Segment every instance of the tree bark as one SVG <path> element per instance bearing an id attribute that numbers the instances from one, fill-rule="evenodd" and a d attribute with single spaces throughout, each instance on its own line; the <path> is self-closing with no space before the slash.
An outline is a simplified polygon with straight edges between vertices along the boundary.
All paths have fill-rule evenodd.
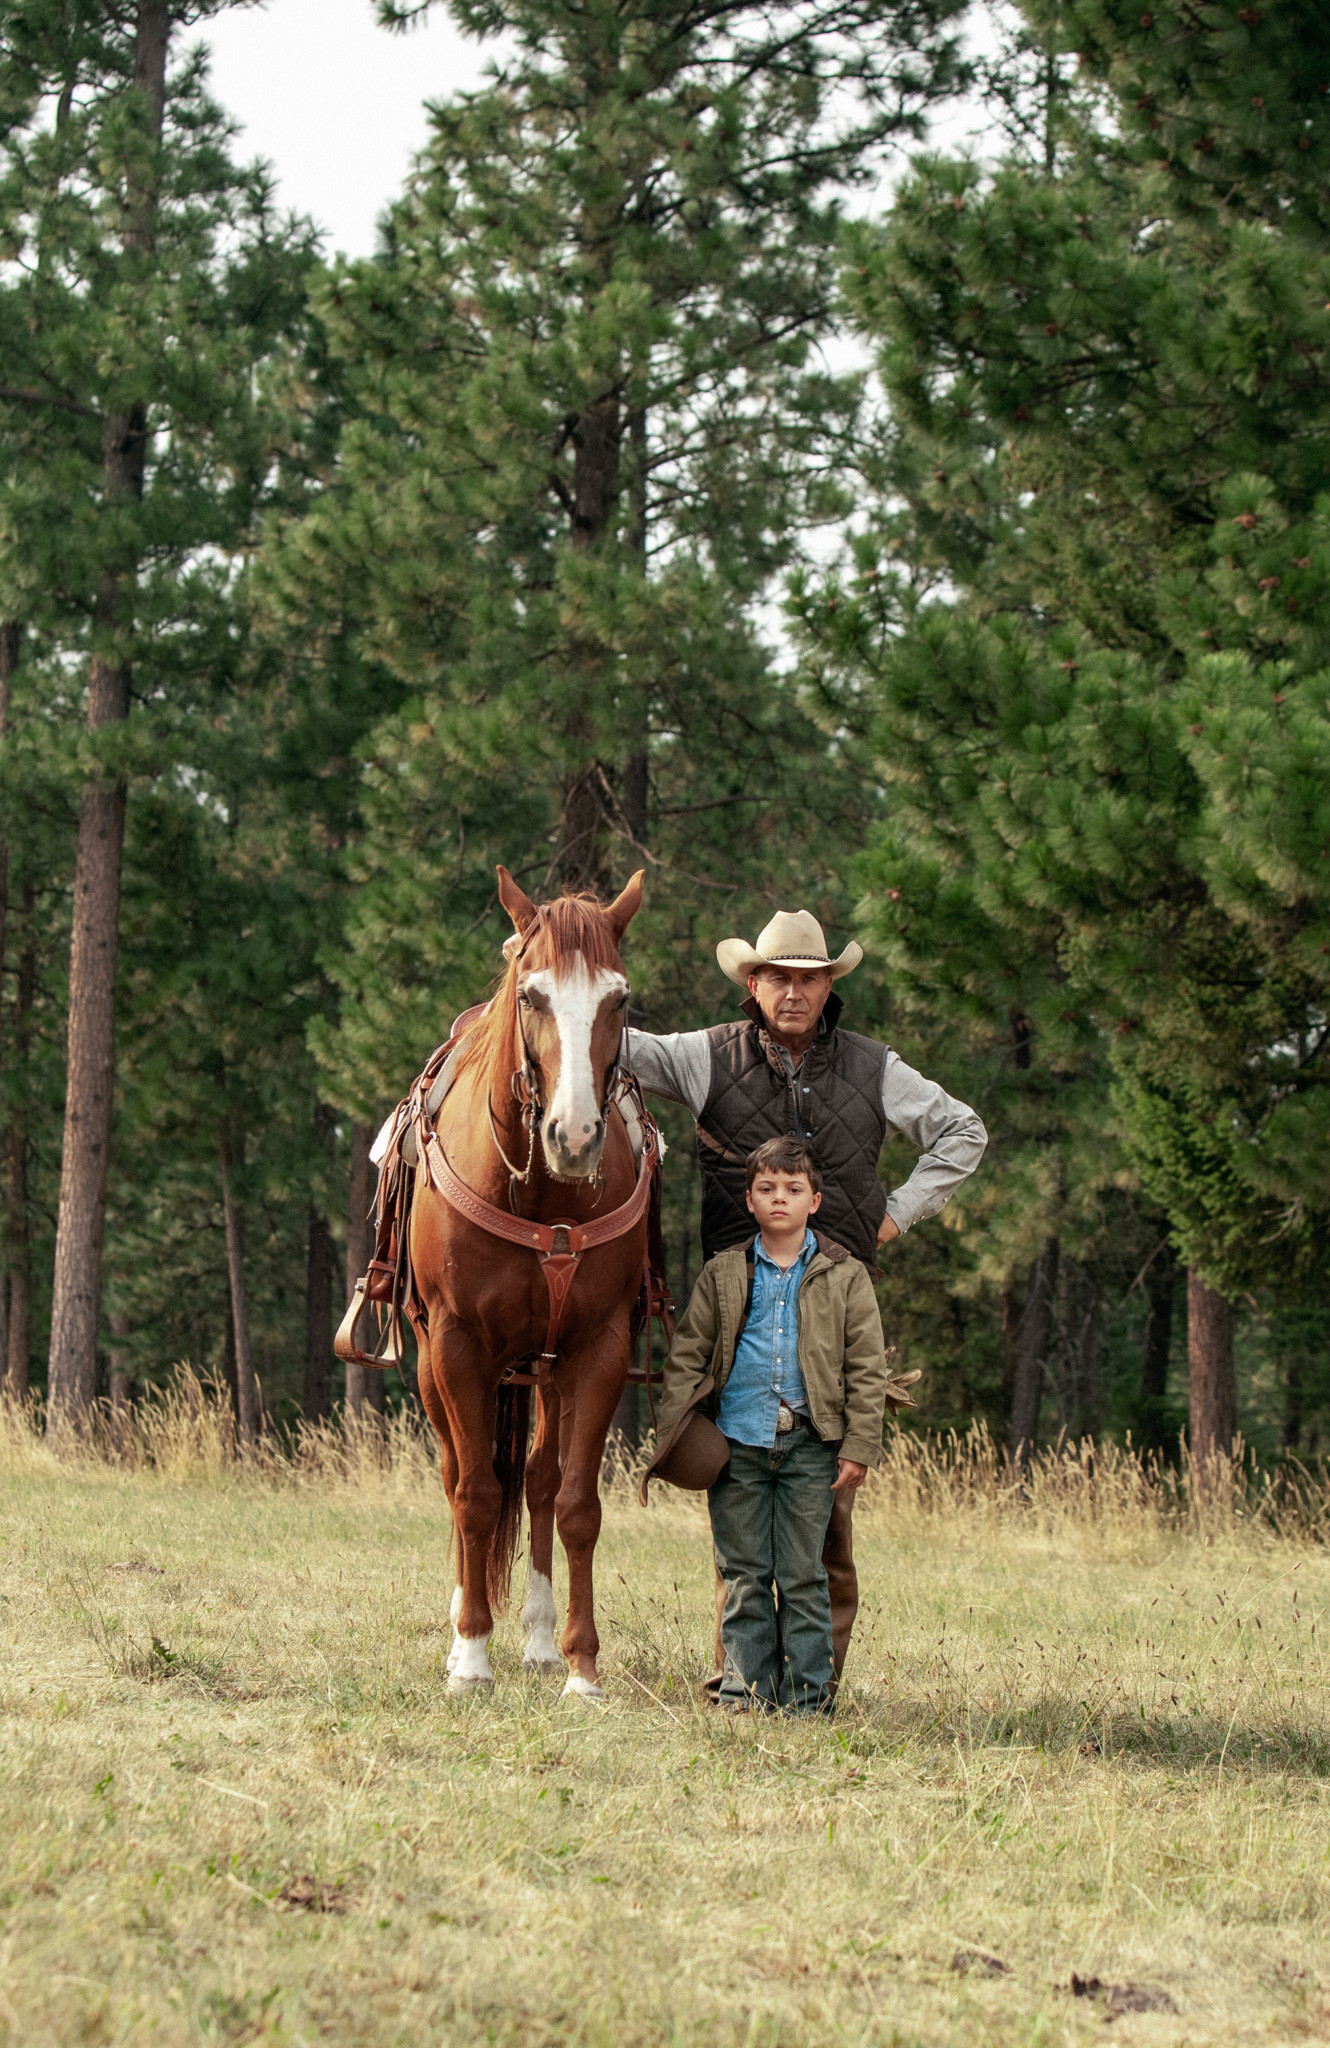
<path id="1" fill-rule="evenodd" d="M 239 1417 L 239 1395 L 237 1370 L 234 1315 L 228 1279 L 228 1286 L 225 1303 L 225 1319 L 223 1365 L 223 1378 L 227 1391 L 232 1416 L 238 1429 Z"/>
<path id="2" fill-rule="evenodd" d="M 624 765 L 622 783 L 622 807 L 626 829 L 637 847 L 646 847 L 649 821 L 649 746 L 650 710 L 647 693 L 643 686 L 633 707 L 634 731 Z M 645 580 L 646 568 L 648 457 L 646 412 L 643 405 L 635 404 L 628 416 L 630 518 L 625 542 L 635 561 L 637 573 Z"/>
<path id="3" fill-rule="evenodd" d="M 330 1414 L 332 1398 L 333 1335 L 332 1296 L 336 1259 L 334 1243 L 326 1219 L 311 1205 L 308 1222 L 306 1325 L 306 1351 L 302 1411 L 306 1422 L 322 1422 Z"/>
<path id="4" fill-rule="evenodd" d="M 70 961 L 67 1074 L 48 1377 L 50 1427 L 81 1427 L 95 1390 L 97 1336 L 115 1069 L 115 985 L 126 796 L 124 780 L 94 773 L 84 785 L 80 809 Z M 123 244 L 126 254 L 149 254 L 153 246 L 160 177 L 157 160 L 162 134 L 167 50 L 171 25 L 169 0 L 138 0 L 133 88 L 146 103 L 146 134 L 151 147 L 149 180 L 129 190 Z M 102 569 L 94 605 L 94 650 L 89 670 L 88 726 L 93 732 L 127 719 L 130 705 L 130 671 L 119 642 L 132 613 L 138 559 L 132 555 Z M 107 418 L 103 458 L 104 492 L 109 514 L 143 496 L 148 429 L 145 404 Z"/>
<path id="5" fill-rule="evenodd" d="M 30 1383 L 32 1268 L 30 1201 L 28 1179 L 28 1125 L 26 1108 L 21 1099 L 11 1099 L 6 1145 L 5 1263 L 9 1284 L 7 1352 L 2 1360 L 4 1393 L 13 1400 L 27 1399 Z M 35 940 L 35 887 L 27 880 L 22 891 L 23 934 L 17 972 L 12 1035 L 14 1071 L 21 1072 L 28 1060 L 37 971 Z"/>
<path id="6" fill-rule="evenodd" d="M 253 1447 L 259 1436 L 259 1411 L 256 1381 L 254 1376 L 245 1280 L 242 1218 L 233 1195 L 231 1169 L 225 1153 L 220 1161 L 236 1373 L 236 1401 L 238 1430 L 242 1446 Z"/>
<path id="7" fill-rule="evenodd" d="M 356 1122 L 351 1129 L 350 1189 L 347 1234 L 346 1295 L 348 1306 L 357 1280 L 366 1273 L 373 1250 L 373 1233 L 370 1213 L 372 1168 L 369 1156 L 374 1134 L 374 1126 Z M 359 1420 L 371 1414 L 382 1416 L 385 1410 L 386 1394 L 384 1373 L 352 1363 L 346 1367 L 346 1412 Z"/>
<path id="8" fill-rule="evenodd" d="M 1008 1446 L 1012 1460 L 1022 1466 L 1027 1465 L 1035 1442 L 1043 1385 L 1044 1362 L 1052 1329 L 1059 1259 L 1059 1241 L 1049 1236 L 1030 1268 L 1018 1342 Z"/>
<path id="9" fill-rule="evenodd" d="M 610 881 L 606 836 L 612 793 L 604 764 L 596 753 L 595 701 L 601 679 L 603 650 L 593 642 L 582 655 L 573 652 L 573 677 L 580 691 L 565 732 L 573 762 L 563 785 L 557 871 L 563 887 L 607 893 Z M 623 421 L 619 399 L 613 395 L 589 404 L 576 419 L 570 435 L 574 458 L 570 513 L 572 544 L 579 552 L 596 546 L 608 532 L 619 490 Z"/>
<path id="10" fill-rule="evenodd" d="M 131 1401 L 131 1375 L 126 1341 L 130 1334 L 130 1319 L 122 1313 L 112 1313 L 109 1318 L 111 1343 L 108 1354 L 108 1384 L 110 1405 L 113 1413 L 128 1411 Z"/>
<path id="11" fill-rule="evenodd" d="M 1146 1448 L 1162 1449 L 1164 1442 L 1164 1412 L 1171 1355 L 1177 1261 L 1171 1245 L 1165 1243 L 1148 1267 L 1144 1283 L 1147 1303 L 1147 1314 L 1142 1354 L 1140 1399 L 1141 1441 Z"/>
<path id="12" fill-rule="evenodd" d="M 1296 1454 L 1300 1447 L 1303 1421 L 1303 1362 L 1301 1356 L 1294 1356 L 1287 1369 L 1285 1384 L 1285 1400 L 1282 1433 L 1282 1444 L 1285 1453 Z"/>
<path id="13" fill-rule="evenodd" d="M 1103 1324 L 1099 1291 L 1092 1277 L 1085 1273 L 1086 1299 L 1080 1334 L 1080 1401 L 1083 1431 L 1097 1442 L 1103 1429 L 1103 1394 L 1101 1364 Z"/>
<path id="14" fill-rule="evenodd" d="M 0 622 L 0 755 L 8 726 L 10 682 L 18 661 L 20 638 L 19 628 L 15 622 Z M 0 1081 L 4 1073 L 4 982 L 7 960 L 9 874 L 9 847 L 7 838 L 0 832 Z M 0 1385 L 3 1381 L 9 1346 L 9 1276 L 5 1262 L 0 1261 Z"/>
<path id="15" fill-rule="evenodd" d="M 1174 1296 L 1176 1283 L 1177 1261 L 1171 1246 L 1166 1244 L 1156 1257 L 1146 1275 L 1147 1317 L 1142 1362 L 1141 1396 L 1143 1403 L 1162 1403 L 1166 1396 L 1171 1350 Z"/>
<path id="16" fill-rule="evenodd" d="M 1233 1316 L 1230 1301 L 1205 1283 L 1195 1265 L 1188 1269 L 1189 1434 L 1192 1457 L 1203 1474 L 1218 1457 L 1231 1457 L 1236 1429 L 1236 1390 L 1233 1339 Z"/>

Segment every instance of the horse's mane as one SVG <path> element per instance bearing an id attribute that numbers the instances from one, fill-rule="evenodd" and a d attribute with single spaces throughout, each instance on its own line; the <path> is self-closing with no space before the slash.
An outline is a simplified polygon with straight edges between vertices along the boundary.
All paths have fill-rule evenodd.
<path id="1" fill-rule="evenodd" d="M 520 972 L 557 965 L 580 953 L 590 971 L 621 966 L 618 941 L 610 924 L 607 907 L 590 892 L 569 893 L 543 906 L 547 915 L 520 961 Z M 508 1059 L 515 1034 L 519 964 L 515 957 L 496 987 L 487 1011 L 465 1034 L 457 1054 L 458 1072 L 482 1065 L 492 1070 L 499 1059 Z"/>

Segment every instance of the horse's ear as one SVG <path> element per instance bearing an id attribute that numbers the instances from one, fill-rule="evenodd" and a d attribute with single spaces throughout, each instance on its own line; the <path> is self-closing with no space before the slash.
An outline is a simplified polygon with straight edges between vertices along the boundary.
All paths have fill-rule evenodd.
<path id="1" fill-rule="evenodd" d="M 536 906 L 515 881 L 507 869 L 501 863 L 497 868 L 500 903 L 509 915 L 518 933 L 522 934 L 536 913 Z"/>
<path id="2" fill-rule="evenodd" d="M 638 870 L 612 904 L 608 906 L 608 914 L 617 939 L 621 939 L 628 926 L 641 907 L 645 870 Z"/>

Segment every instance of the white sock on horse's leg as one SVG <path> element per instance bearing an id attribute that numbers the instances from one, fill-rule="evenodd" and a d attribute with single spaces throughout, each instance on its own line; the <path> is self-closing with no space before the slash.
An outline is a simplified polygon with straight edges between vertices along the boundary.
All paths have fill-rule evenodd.
<path id="1" fill-rule="evenodd" d="M 603 1688 L 594 1681 L 574 1671 L 569 1676 L 565 1684 L 561 1697 L 574 1696 L 591 1703 L 601 1702 L 605 1696 Z"/>
<path id="2" fill-rule="evenodd" d="M 487 1654 L 490 1636 L 467 1639 L 456 1633 L 447 1663 L 449 1692 L 460 1692 L 494 1684 L 494 1677 Z"/>
<path id="3" fill-rule="evenodd" d="M 523 1668 L 529 1670 L 560 1669 L 561 1663 L 554 1636 L 557 1613 L 550 1577 L 531 1568 L 529 1572 L 527 1593 L 522 1613 L 522 1620 L 526 1633 L 526 1644 L 523 1659 Z"/>
<path id="4" fill-rule="evenodd" d="M 455 1632 L 447 1660 L 448 1690 L 455 1692 L 466 1691 L 478 1686 L 492 1685 L 494 1680 L 487 1653 L 489 1636 L 468 1639 L 461 1635 L 457 1627 L 463 1607 L 463 1588 L 460 1583 L 455 1586 L 451 1599 L 449 1614 Z"/>

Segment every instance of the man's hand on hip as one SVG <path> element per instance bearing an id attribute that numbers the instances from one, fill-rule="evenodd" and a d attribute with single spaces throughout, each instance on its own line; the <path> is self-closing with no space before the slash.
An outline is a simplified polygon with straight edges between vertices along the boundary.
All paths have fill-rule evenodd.
<path id="1" fill-rule="evenodd" d="M 860 1486 L 866 1478 L 868 1469 L 866 1465 L 840 1457 L 838 1461 L 838 1475 L 831 1488 L 832 1492 L 844 1489 L 852 1491 Z"/>
<path id="2" fill-rule="evenodd" d="M 879 1247 L 889 1243 L 901 1234 L 899 1227 L 889 1214 L 884 1216 L 878 1232 L 876 1242 Z"/>

